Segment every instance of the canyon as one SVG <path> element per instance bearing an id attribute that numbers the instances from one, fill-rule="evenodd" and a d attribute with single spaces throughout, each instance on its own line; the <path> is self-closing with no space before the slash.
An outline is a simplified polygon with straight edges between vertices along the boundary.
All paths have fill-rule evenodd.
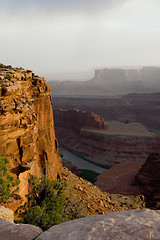
<path id="1" fill-rule="evenodd" d="M 0 217 L 0 237 L 6 240 L 24 239 L 28 240 L 35 239 L 69 239 L 71 235 L 76 239 L 147 239 L 159 239 L 159 211 L 140 210 L 146 206 L 144 200 L 148 199 L 147 204 L 153 208 L 159 208 L 159 153 L 160 139 L 158 132 L 160 122 L 159 117 L 159 94 L 131 94 L 120 97 L 99 98 L 54 98 L 53 105 L 49 87 L 46 83 L 45 79 L 36 75 L 30 70 L 2 66 L 0 70 L 0 156 L 9 158 L 12 176 L 20 181 L 18 194 L 22 202 L 19 202 L 13 198 L 4 205 L 14 210 L 26 200 L 25 196 L 28 192 L 28 181 L 30 176 L 34 174 L 38 177 L 45 176 L 51 179 L 63 179 L 70 184 L 71 190 L 67 197 L 67 201 L 71 203 L 72 210 L 86 216 L 95 215 L 68 222 L 52 227 L 43 234 L 41 229 L 35 226 L 11 223 Z M 106 170 L 96 178 L 95 185 L 75 175 L 62 165 L 59 153 L 59 146 L 58 142 L 70 150 L 77 153 L 91 161 L 104 165 L 116 165 L 109 170 Z M 96 72 L 96 80 L 97 82 L 112 71 Z M 124 76 L 124 71 L 117 71 L 118 76 Z M 70 108 L 79 101 L 80 107 Z M 128 75 L 126 81 L 133 81 Z M 8 210 L 1 208 L 4 212 L 3 217 Z M 56 121 L 54 127 L 53 115 Z M 70 166 L 76 172 L 75 166 Z M 64 111 L 62 105 L 67 106 Z M 147 117 L 150 111 L 151 118 Z M 154 82 L 158 81 L 155 76 Z M 52 107 L 55 108 L 54 115 Z M 129 70 L 125 75 L 130 74 Z M 144 75 L 139 72 L 139 76 Z M 56 106 L 61 106 L 59 110 Z M 78 202 L 78 208 L 75 207 Z"/>
<path id="2" fill-rule="evenodd" d="M 155 129 L 157 132 L 160 127 L 160 93 L 148 93 L 144 94 L 140 93 L 134 93 L 121 96 L 91 97 L 84 97 L 82 98 L 77 96 L 73 97 L 58 97 L 54 96 L 53 101 L 53 110 L 60 109 L 70 110 L 73 109 L 78 109 L 82 111 L 94 112 L 96 114 L 103 117 L 107 121 L 118 121 L 126 123 L 137 122 L 141 123 L 154 132 Z"/>
<path id="3" fill-rule="evenodd" d="M 103 118 L 99 116 L 99 118 L 96 114 L 78 110 L 64 110 L 55 110 L 54 113 L 56 134 L 58 139 L 61 144 L 71 150 L 83 156 L 89 160 L 105 165 L 113 165 L 125 161 L 130 162 L 134 161 L 143 163 L 151 152 L 159 152 L 160 141 L 160 137 L 151 132 L 148 131 L 142 124 L 133 122 L 131 123 L 124 123 L 116 121 L 109 121 L 105 122 Z M 78 124 L 77 119 L 76 121 L 75 112 L 80 122 L 83 121 L 83 125 Z M 88 115 L 95 116 L 88 122 Z M 95 125 L 95 119 L 97 122 Z"/>

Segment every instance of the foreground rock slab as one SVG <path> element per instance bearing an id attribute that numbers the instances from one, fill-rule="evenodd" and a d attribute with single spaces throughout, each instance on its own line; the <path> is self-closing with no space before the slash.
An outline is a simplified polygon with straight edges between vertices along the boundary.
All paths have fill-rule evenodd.
<path id="1" fill-rule="evenodd" d="M 109 213 L 102 215 L 91 216 L 68 222 L 52 227 L 48 230 L 40 235 L 36 240 L 147 240 L 160 240 L 160 211 L 156 210 L 156 211 L 146 209 L 144 210 L 138 210 L 124 211 L 113 213 Z"/>
<path id="2" fill-rule="evenodd" d="M 26 224 L 18 224 L 12 223 L 6 219 L 0 218 L 0 240 L 32 240 L 34 239 L 42 233 L 42 232 L 41 228 L 32 225 Z"/>

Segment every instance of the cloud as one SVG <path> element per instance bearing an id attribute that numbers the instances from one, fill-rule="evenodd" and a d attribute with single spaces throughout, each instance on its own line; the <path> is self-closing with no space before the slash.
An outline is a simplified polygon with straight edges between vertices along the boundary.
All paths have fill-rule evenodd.
<path id="1" fill-rule="evenodd" d="M 1 62 L 8 64 L 30 68 L 39 72 L 44 72 L 81 71 L 90 69 L 96 67 L 106 67 L 112 65 L 141 65 L 158 64 L 160 61 L 160 56 L 158 51 L 160 39 L 160 17 L 159 12 L 160 0 L 63 0 L 26 0 L 0 0 L 0 26 L 1 30 L 0 35 L 1 43 L 0 47 L 1 57 Z"/>

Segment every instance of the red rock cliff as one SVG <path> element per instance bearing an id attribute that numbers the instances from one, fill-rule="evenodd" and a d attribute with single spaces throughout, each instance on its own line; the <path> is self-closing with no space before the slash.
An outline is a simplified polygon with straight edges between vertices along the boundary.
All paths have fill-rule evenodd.
<path id="1" fill-rule="evenodd" d="M 44 174 L 53 179 L 56 179 L 60 171 L 61 165 L 56 138 L 55 137 L 53 117 L 50 89 L 46 84 L 45 79 L 34 75 L 32 71 L 16 69 L 0 68 L 0 155 L 6 157 L 10 160 L 10 164 L 13 171 L 21 181 L 20 188 L 20 195 L 23 196 L 26 194 L 29 174 L 33 174 L 37 176 L 41 176 Z"/>

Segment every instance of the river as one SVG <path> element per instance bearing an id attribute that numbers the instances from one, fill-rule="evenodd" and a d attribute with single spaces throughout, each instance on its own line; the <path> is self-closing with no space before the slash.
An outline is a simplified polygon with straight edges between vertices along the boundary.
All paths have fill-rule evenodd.
<path id="1" fill-rule="evenodd" d="M 74 154 L 68 150 L 63 148 L 59 148 L 61 154 L 62 153 L 66 159 L 70 160 L 78 169 L 85 169 L 94 171 L 101 174 L 103 172 L 106 170 L 105 168 L 101 167 L 98 166 L 85 160 Z"/>

